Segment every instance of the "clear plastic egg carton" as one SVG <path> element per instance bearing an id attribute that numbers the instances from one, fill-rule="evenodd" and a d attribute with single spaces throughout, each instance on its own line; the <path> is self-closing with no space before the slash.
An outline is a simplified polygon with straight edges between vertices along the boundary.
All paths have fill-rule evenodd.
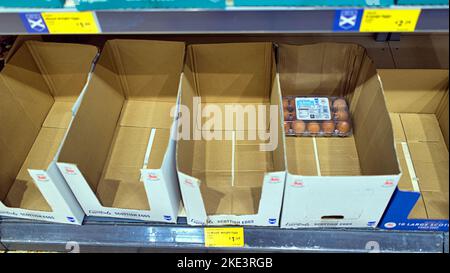
<path id="1" fill-rule="evenodd" d="M 344 137 L 352 135 L 352 125 L 348 102 L 342 97 L 325 97 L 285 96 L 283 99 L 284 125 L 286 136 L 295 136 Z"/>

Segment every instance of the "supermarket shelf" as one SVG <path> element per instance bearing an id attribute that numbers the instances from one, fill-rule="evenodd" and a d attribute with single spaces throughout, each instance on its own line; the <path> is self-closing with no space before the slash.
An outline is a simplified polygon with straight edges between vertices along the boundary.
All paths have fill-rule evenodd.
<path id="1" fill-rule="evenodd" d="M 197 10 L 193 9 L 183 10 L 131 10 L 97 11 L 96 15 L 103 34 L 111 34 L 139 34 L 143 33 L 150 34 L 179 34 L 240 33 L 333 33 L 333 25 L 337 7 L 303 7 L 293 8 L 287 7 L 281 8 L 267 7 L 265 8 L 228 8 L 224 10 Z M 448 6 L 421 6 L 416 8 L 422 8 L 422 14 L 415 32 L 449 32 L 449 11 Z M 20 18 L 18 10 L 0 9 L 0 34 L 28 34 Z M 27 10 L 19 12 L 40 12 L 43 10 Z M 73 11 L 73 8 L 62 9 L 62 11 Z M 405 8 L 393 5 L 392 9 Z"/>
<path id="2" fill-rule="evenodd" d="M 182 221 L 177 225 L 167 225 L 94 218 L 87 217 L 85 225 L 80 226 L 40 223 L 31 221 L 12 219 L 4 219 L 0 224 L 0 239 L 3 245 L 9 250 L 26 250 L 59 251 L 63 252 L 79 247 L 81 252 L 185 252 L 189 251 L 198 252 L 209 252 L 213 250 L 205 248 L 203 228 L 186 226 Z M 249 227 L 245 229 L 245 248 L 228 250 L 247 252 L 367 252 L 375 251 L 386 252 L 425 252 L 442 253 L 444 249 L 444 237 L 449 234 L 429 232 L 399 232 L 372 230 L 345 230 L 341 229 L 327 230 L 318 229 L 310 230 L 285 230 L 281 229 Z M 224 249 L 214 249 L 214 251 L 224 251 Z"/>

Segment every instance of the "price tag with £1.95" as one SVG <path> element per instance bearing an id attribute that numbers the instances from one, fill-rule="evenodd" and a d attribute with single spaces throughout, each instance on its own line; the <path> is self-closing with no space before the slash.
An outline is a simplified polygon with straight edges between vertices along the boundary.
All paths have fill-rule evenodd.
<path id="1" fill-rule="evenodd" d="M 92 34 L 101 32 L 99 25 L 98 25 L 96 16 L 94 12 L 44 12 L 40 13 L 21 13 L 20 15 L 23 23 L 28 33 L 39 34 L 37 33 L 46 34 L 48 33 L 53 34 Z"/>

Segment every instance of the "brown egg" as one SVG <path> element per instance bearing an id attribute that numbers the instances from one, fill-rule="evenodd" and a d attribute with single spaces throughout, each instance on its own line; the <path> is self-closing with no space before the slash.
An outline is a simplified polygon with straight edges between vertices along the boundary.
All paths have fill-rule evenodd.
<path id="1" fill-rule="evenodd" d="M 295 108 L 294 104 L 291 103 L 291 105 L 290 103 L 286 109 L 287 111 L 292 113 L 295 112 Z"/>
<path id="2" fill-rule="evenodd" d="M 345 121 L 348 120 L 349 117 L 349 113 L 348 112 L 344 110 L 340 110 L 340 111 L 335 112 L 334 116 L 335 120 L 341 121 Z"/>
<path id="3" fill-rule="evenodd" d="M 287 108 L 289 105 L 289 99 L 285 98 L 283 100 L 283 109 L 287 109 Z"/>
<path id="4" fill-rule="evenodd" d="M 335 128 L 335 124 L 334 121 L 324 121 L 322 124 L 322 131 L 326 134 L 330 134 L 334 133 Z"/>
<path id="5" fill-rule="evenodd" d="M 307 127 L 307 131 L 309 131 L 309 133 L 314 134 L 318 134 L 320 131 L 320 124 L 316 122 L 311 122 L 309 123 L 308 123 Z"/>
<path id="6" fill-rule="evenodd" d="M 339 133 L 344 134 L 348 133 L 350 130 L 350 123 L 346 121 L 340 121 L 339 123 L 338 121 L 337 127 L 337 131 L 338 129 Z"/>
<path id="7" fill-rule="evenodd" d="M 284 122 L 284 126 L 285 132 L 286 134 L 290 134 L 291 124 L 292 123 Z"/>
<path id="8" fill-rule="evenodd" d="M 295 119 L 295 118 L 294 114 L 286 112 L 285 113 L 284 115 L 285 121 L 294 121 Z"/>
<path id="9" fill-rule="evenodd" d="M 291 113 L 290 115 L 289 113 L 288 120 L 289 121 L 294 121 L 295 119 L 295 115 Z"/>
<path id="10" fill-rule="evenodd" d="M 301 134 L 305 132 L 306 125 L 305 124 L 303 121 L 297 121 L 293 123 L 293 127 L 296 134 Z"/>
<path id="11" fill-rule="evenodd" d="M 347 108 L 347 104 L 345 100 L 346 99 L 336 99 L 333 104 L 333 108 L 337 110 L 338 111 L 342 110 L 346 110 Z"/>

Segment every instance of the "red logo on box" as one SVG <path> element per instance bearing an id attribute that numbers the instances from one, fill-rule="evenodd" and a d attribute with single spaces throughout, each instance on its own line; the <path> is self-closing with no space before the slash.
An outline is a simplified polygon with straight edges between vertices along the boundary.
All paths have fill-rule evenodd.
<path id="1" fill-rule="evenodd" d="M 76 173 L 74 169 L 69 167 L 67 167 L 65 168 L 66 174 L 71 175 L 75 175 Z"/>
<path id="2" fill-rule="evenodd" d="M 394 181 L 390 180 L 387 180 L 386 182 L 385 180 L 384 187 L 390 187 L 394 186 L 395 182 L 394 184 Z"/>
<path id="3" fill-rule="evenodd" d="M 396 227 L 397 225 L 397 224 L 393 222 L 389 222 L 384 225 L 386 227 L 384 228 L 388 228 L 391 229 Z"/>
<path id="4" fill-rule="evenodd" d="M 45 175 L 37 175 L 37 180 L 43 182 L 44 182 L 48 181 L 48 177 Z"/>
<path id="5" fill-rule="evenodd" d="M 148 179 L 152 181 L 158 181 L 159 179 L 159 177 L 155 174 L 150 173 L 148 176 Z"/>
<path id="6" fill-rule="evenodd" d="M 280 183 L 281 181 L 282 180 L 278 177 L 271 177 L 270 179 L 270 183 L 275 183 L 273 184 L 277 183 Z"/>
<path id="7" fill-rule="evenodd" d="M 194 184 L 192 180 L 190 179 L 185 179 L 184 183 L 189 186 L 194 187 Z"/>
<path id="8" fill-rule="evenodd" d="M 304 187 L 304 182 L 300 180 L 295 180 L 292 184 L 293 187 L 297 187 L 299 188 Z"/>

